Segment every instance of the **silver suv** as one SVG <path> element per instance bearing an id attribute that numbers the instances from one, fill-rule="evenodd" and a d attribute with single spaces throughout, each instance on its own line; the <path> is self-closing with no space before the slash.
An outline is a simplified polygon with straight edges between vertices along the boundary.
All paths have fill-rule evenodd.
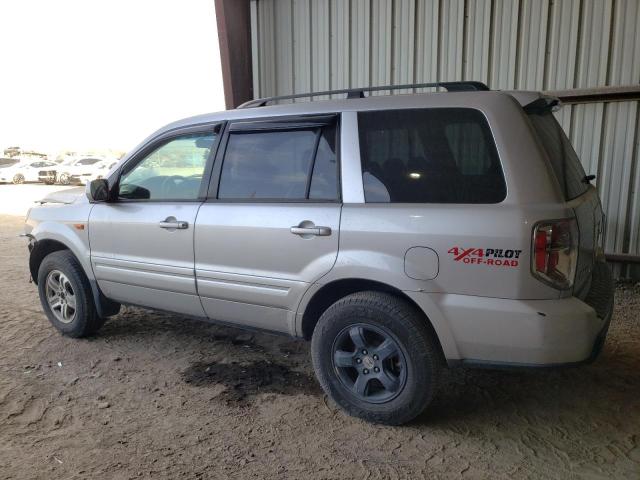
<path id="1" fill-rule="evenodd" d="M 449 92 L 364 97 L 364 90 L 349 91 L 346 99 L 268 105 L 273 99 L 254 100 L 238 109 L 181 120 L 157 131 L 115 166 L 107 178 L 89 183 L 86 194 L 64 204 L 47 204 L 31 209 L 25 228 L 30 240 L 30 270 L 48 319 L 63 334 L 77 338 L 93 334 L 126 303 L 232 325 L 281 333 L 311 340 L 313 364 L 323 390 L 346 412 L 373 422 L 399 424 L 415 418 L 432 400 L 444 365 L 541 366 L 582 363 L 596 357 L 605 339 L 613 304 L 612 280 L 602 252 L 604 220 L 599 197 L 552 112 L 559 100 L 534 92 L 499 92 L 473 81 L 431 85 Z"/>

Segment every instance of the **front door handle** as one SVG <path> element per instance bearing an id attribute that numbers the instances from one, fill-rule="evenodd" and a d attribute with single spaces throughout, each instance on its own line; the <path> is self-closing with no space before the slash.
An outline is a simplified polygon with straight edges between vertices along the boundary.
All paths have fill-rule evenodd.
<path id="1" fill-rule="evenodd" d="M 332 232 L 331 227 L 321 226 L 306 227 L 296 226 L 292 226 L 289 231 L 293 234 L 303 236 L 330 236 Z"/>
<path id="2" fill-rule="evenodd" d="M 163 221 L 159 222 L 159 228 L 174 230 L 179 229 L 188 229 L 189 223 L 185 221 L 180 221 L 175 219 L 175 217 L 169 217 Z"/>

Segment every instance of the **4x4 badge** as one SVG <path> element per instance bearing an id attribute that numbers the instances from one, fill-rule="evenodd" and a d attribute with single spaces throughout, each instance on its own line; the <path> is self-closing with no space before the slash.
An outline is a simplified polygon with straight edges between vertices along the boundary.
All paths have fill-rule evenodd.
<path id="1" fill-rule="evenodd" d="M 453 260 L 457 262 L 461 262 L 465 264 L 473 264 L 495 266 L 517 267 L 519 264 L 519 257 L 522 252 L 522 249 L 508 249 L 478 248 L 474 247 L 470 248 L 465 248 L 456 246 L 449 249 L 447 253 L 453 256 Z"/>

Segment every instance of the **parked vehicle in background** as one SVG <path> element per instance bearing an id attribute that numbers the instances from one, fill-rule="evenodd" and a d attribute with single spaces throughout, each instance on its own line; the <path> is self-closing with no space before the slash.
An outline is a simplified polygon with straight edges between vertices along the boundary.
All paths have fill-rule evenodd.
<path id="1" fill-rule="evenodd" d="M 96 165 L 105 159 L 94 157 L 82 157 L 84 158 L 74 159 L 62 164 L 59 168 L 58 182 L 64 185 L 68 185 L 72 183 L 86 183 L 92 176 Z"/>
<path id="2" fill-rule="evenodd" d="M 8 183 L 21 184 L 27 182 L 42 182 L 46 184 L 51 185 L 55 183 L 57 178 L 57 171 L 58 165 L 54 162 L 40 160 L 36 161 L 20 161 L 15 164 L 0 168 L 0 182 Z"/>
<path id="3" fill-rule="evenodd" d="M 348 99 L 265 106 L 274 99 L 258 99 L 237 109 L 178 121 L 160 130 L 122 160 L 107 179 L 94 180 L 75 201 L 31 208 L 24 233 L 30 238 L 30 269 L 48 319 L 61 333 L 78 338 L 93 334 L 126 303 L 248 328 L 267 330 L 310 339 L 314 370 L 323 389 L 344 411 L 372 422 L 401 424 L 419 415 L 435 395 L 444 366 L 462 365 L 545 367 L 593 361 L 604 343 L 613 310 L 613 283 L 603 252 L 604 217 L 597 191 L 552 112 L 559 100 L 536 92 L 491 91 L 478 81 L 435 84 L 452 92 L 362 97 L 367 89 L 346 91 Z"/>
<path id="4" fill-rule="evenodd" d="M 118 163 L 118 160 L 112 159 L 108 159 L 95 164 L 92 169 L 91 174 L 87 176 L 80 181 L 83 183 L 88 183 L 93 180 L 97 179 L 106 178 L 111 169 Z"/>

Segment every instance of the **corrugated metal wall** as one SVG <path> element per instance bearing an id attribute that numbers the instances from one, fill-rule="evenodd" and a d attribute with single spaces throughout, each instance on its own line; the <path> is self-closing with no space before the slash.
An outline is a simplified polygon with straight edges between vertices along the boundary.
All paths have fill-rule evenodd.
<path id="1" fill-rule="evenodd" d="M 493 89 L 521 89 L 554 90 L 640 83 L 640 0 L 251 0 L 254 90 L 257 97 L 352 87 L 469 79 L 484 81 Z M 595 174 L 608 218 L 606 252 L 640 254 L 640 169 L 638 165 L 639 114 L 638 102 L 576 104 L 563 108 L 558 117 L 580 156 L 587 172 Z"/>

